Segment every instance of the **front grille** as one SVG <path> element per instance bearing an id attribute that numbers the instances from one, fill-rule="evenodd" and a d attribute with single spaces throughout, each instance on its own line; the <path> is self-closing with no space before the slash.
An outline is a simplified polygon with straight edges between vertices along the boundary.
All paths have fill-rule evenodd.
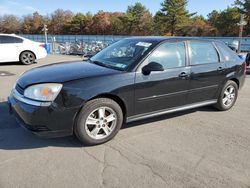
<path id="1" fill-rule="evenodd" d="M 24 89 L 18 84 L 16 84 L 15 88 L 18 93 L 22 95 L 24 95 Z"/>

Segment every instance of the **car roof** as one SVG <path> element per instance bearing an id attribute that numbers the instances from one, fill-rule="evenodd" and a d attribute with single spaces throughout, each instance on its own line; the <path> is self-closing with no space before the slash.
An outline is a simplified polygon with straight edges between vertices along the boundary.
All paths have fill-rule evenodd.
<path id="1" fill-rule="evenodd" d="M 6 34 L 0 33 L 0 36 L 6 36 L 15 37 L 19 38 L 24 39 L 24 38 L 15 34 Z"/>
<path id="2" fill-rule="evenodd" d="M 160 43 L 161 42 L 168 41 L 172 42 L 170 41 L 185 41 L 189 40 L 196 41 L 213 42 L 218 42 L 218 40 L 210 39 L 204 39 L 197 37 L 169 37 L 153 36 L 143 36 L 141 37 L 130 37 L 126 39 L 129 39 L 142 40 L 154 42 L 158 42 Z"/>
<path id="3" fill-rule="evenodd" d="M 18 36 L 15 34 L 10 34 L 0 33 L 1 36 Z"/>
<path id="4" fill-rule="evenodd" d="M 21 36 L 14 34 L 6 34 L 0 33 L 0 36 L 7 36 L 19 38 L 26 41 L 29 40 Z"/>

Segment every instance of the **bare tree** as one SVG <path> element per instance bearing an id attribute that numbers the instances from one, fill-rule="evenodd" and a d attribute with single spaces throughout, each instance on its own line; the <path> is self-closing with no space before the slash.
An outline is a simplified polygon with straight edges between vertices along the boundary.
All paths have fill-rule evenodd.
<path id="1" fill-rule="evenodd" d="M 20 19 L 17 16 L 13 15 L 5 15 L 1 17 L 0 18 L 0 32 L 5 33 L 20 33 L 21 31 L 21 27 L 22 23 Z"/>

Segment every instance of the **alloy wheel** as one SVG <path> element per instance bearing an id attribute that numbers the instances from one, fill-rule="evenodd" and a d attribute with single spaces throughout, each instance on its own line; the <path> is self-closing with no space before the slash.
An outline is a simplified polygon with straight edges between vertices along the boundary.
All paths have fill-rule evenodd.
<path id="1" fill-rule="evenodd" d="M 22 52 L 21 59 L 22 63 L 29 65 L 27 64 L 33 64 L 35 62 L 35 58 L 33 54 L 30 52 L 24 52 L 23 54 Z"/>
<path id="2" fill-rule="evenodd" d="M 87 119 L 85 123 L 85 129 L 89 137 L 90 136 L 92 138 L 97 140 L 106 138 L 107 137 L 113 132 L 116 126 L 117 120 L 117 116 L 114 110 L 108 107 L 100 107 L 91 112 Z"/>
<path id="3" fill-rule="evenodd" d="M 229 85 L 224 92 L 223 98 L 222 100 L 223 104 L 227 107 L 233 104 L 233 103 L 235 99 L 236 93 L 234 92 L 236 92 L 234 87 L 231 85 Z"/>

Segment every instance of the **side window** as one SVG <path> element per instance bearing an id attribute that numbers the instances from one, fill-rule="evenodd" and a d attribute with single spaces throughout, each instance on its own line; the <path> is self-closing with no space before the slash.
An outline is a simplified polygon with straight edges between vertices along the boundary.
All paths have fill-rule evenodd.
<path id="1" fill-rule="evenodd" d="M 148 60 L 148 62 L 156 62 L 161 64 L 164 68 L 165 69 L 181 67 L 185 66 L 186 56 L 185 46 L 184 42 L 177 42 L 175 43 L 165 43 L 158 47 L 151 55 Z"/>
<path id="2" fill-rule="evenodd" d="M 2 40 L 3 36 L 0 36 L 0 44 L 4 43 L 3 42 L 3 38 Z"/>
<path id="3" fill-rule="evenodd" d="M 217 52 L 212 43 L 208 42 L 197 42 L 192 41 L 190 42 L 191 54 L 191 64 L 194 65 L 204 64 L 217 63 L 219 62 L 219 57 Z"/>
<path id="4" fill-rule="evenodd" d="M 6 36 L 1 36 L 1 43 L 3 44 L 14 43 L 12 37 Z"/>
<path id="5" fill-rule="evenodd" d="M 22 39 L 16 37 L 8 36 L 0 36 L 0 42 L 3 44 L 20 43 L 24 42 L 23 41 Z"/>
<path id="6" fill-rule="evenodd" d="M 223 61 L 238 60 L 238 55 L 232 50 L 227 46 L 224 44 L 220 42 L 216 42 L 216 45 L 219 50 L 221 54 L 222 58 Z"/>

